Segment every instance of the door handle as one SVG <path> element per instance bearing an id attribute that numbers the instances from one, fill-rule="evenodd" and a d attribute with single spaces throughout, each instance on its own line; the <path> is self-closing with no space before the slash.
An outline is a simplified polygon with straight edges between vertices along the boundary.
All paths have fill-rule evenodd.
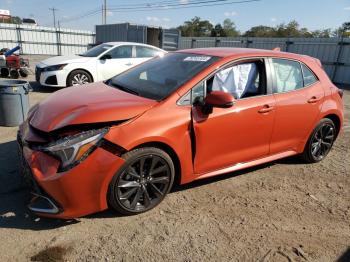
<path id="1" fill-rule="evenodd" d="M 124 65 L 130 66 L 134 64 L 130 62 Z"/>
<path id="2" fill-rule="evenodd" d="M 312 97 L 308 100 L 306 101 L 309 103 L 315 103 L 319 101 L 320 101 L 321 98 L 316 98 L 318 97 L 314 96 Z"/>
<path id="3" fill-rule="evenodd" d="M 275 108 L 272 106 L 268 105 L 264 105 L 263 108 L 262 108 L 259 110 L 257 111 L 260 113 L 267 113 L 273 110 Z"/>

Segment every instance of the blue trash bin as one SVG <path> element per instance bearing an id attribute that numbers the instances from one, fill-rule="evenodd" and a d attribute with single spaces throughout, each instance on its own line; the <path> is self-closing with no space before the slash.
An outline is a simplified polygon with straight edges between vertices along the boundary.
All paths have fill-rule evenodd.
<path id="1" fill-rule="evenodd" d="M 0 126 L 18 126 L 26 119 L 29 108 L 29 92 L 31 89 L 30 85 L 28 81 L 18 80 L 0 80 Z"/>

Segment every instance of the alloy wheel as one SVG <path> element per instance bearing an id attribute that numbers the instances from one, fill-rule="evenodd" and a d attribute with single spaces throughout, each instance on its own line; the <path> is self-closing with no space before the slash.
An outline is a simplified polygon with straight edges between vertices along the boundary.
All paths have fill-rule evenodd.
<path id="1" fill-rule="evenodd" d="M 320 160 L 324 158 L 329 152 L 333 144 L 335 136 L 335 133 L 334 126 L 328 123 L 325 123 L 316 131 L 312 139 L 311 144 L 311 153 L 314 159 L 316 160 Z"/>
<path id="2" fill-rule="evenodd" d="M 118 180 L 116 191 L 116 196 L 120 203 L 126 210 L 137 211 L 137 212 L 150 209 L 162 201 L 167 192 L 171 182 L 171 172 L 168 164 L 162 157 L 155 155 L 149 155 L 147 156 L 143 156 L 130 163 L 121 174 Z"/>
<path id="3" fill-rule="evenodd" d="M 86 84 L 90 82 L 88 76 L 84 74 L 78 73 L 74 75 L 71 82 L 72 86 L 74 86 Z"/>

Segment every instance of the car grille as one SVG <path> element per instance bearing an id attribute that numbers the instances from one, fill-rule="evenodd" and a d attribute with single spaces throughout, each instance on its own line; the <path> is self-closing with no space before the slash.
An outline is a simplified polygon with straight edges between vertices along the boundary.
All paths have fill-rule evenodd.
<path id="1" fill-rule="evenodd" d="M 41 81 L 40 80 L 40 76 L 42 71 L 42 69 L 37 66 L 36 65 L 35 72 L 35 77 L 37 82 Z"/>

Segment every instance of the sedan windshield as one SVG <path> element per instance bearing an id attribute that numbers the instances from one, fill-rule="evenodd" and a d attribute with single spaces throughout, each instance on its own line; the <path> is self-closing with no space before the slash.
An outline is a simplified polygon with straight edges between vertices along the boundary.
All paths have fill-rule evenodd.
<path id="1" fill-rule="evenodd" d="M 86 51 L 85 53 L 81 54 L 80 55 L 80 56 L 87 57 L 96 57 L 98 56 L 107 50 L 114 46 L 106 44 L 102 44 L 97 46 L 96 46 Z"/>
<path id="2" fill-rule="evenodd" d="M 155 100 L 162 100 L 178 89 L 178 88 L 191 79 L 202 70 L 218 60 L 218 57 L 214 57 L 205 55 L 201 55 L 186 53 L 170 53 L 162 57 L 157 57 L 134 68 L 118 75 L 111 79 L 107 83 L 112 86 L 137 95 Z"/>

